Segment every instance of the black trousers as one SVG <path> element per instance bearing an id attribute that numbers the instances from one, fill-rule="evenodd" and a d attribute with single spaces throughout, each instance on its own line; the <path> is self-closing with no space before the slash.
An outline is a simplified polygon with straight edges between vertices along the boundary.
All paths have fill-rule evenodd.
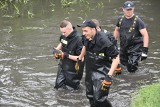
<path id="1" fill-rule="evenodd" d="M 105 75 L 98 72 L 94 72 L 94 71 L 91 73 L 86 73 L 85 83 L 86 85 L 86 95 L 89 100 L 90 104 L 91 107 L 112 107 L 112 106 L 108 99 L 109 89 L 109 88 L 106 90 L 105 91 L 101 90 L 101 84 L 105 77 Z"/>

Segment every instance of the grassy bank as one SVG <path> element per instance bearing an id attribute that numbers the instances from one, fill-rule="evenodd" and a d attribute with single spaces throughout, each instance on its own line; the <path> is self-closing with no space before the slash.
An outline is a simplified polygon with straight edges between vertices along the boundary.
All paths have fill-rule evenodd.
<path id="1" fill-rule="evenodd" d="M 160 107 L 160 83 L 158 83 L 151 85 L 147 85 L 139 90 L 138 89 L 138 93 L 135 95 L 134 96 L 132 100 L 131 107 Z"/>

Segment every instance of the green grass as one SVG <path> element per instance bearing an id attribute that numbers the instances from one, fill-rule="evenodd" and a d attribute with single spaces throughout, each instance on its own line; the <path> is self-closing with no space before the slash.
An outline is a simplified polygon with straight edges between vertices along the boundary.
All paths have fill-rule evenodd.
<path id="1" fill-rule="evenodd" d="M 147 85 L 139 90 L 138 89 L 138 93 L 135 95 L 134 96 L 132 100 L 131 107 L 160 107 L 160 83 L 155 83 L 157 84 Z"/>

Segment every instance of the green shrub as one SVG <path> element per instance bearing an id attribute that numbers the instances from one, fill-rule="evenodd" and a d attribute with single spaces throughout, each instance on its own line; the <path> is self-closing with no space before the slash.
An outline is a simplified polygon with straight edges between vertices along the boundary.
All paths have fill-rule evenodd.
<path id="1" fill-rule="evenodd" d="M 134 96 L 132 100 L 131 107 L 160 107 L 160 83 L 155 83 L 157 84 L 147 85 L 139 90 L 138 89 L 138 93 Z"/>

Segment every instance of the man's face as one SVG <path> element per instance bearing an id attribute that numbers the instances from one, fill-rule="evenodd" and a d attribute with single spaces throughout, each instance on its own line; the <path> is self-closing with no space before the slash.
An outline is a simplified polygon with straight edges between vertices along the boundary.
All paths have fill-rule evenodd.
<path id="1" fill-rule="evenodd" d="M 83 34 L 86 38 L 87 39 L 89 39 L 90 41 L 91 37 L 92 39 L 95 34 L 95 28 L 85 27 L 82 28 Z"/>
<path id="2" fill-rule="evenodd" d="M 131 17 L 134 13 L 134 8 L 129 9 L 125 9 L 123 8 L 124 15 L 127 17 Z"/>
<path id="3" fill-rule="evenodd" d="M 69 27 L 63 27 L 65 28 L 60 28 L 60 30 L 63 36 L 64 35 L 66 38 L 71 32 L 71 31 Z"/>

